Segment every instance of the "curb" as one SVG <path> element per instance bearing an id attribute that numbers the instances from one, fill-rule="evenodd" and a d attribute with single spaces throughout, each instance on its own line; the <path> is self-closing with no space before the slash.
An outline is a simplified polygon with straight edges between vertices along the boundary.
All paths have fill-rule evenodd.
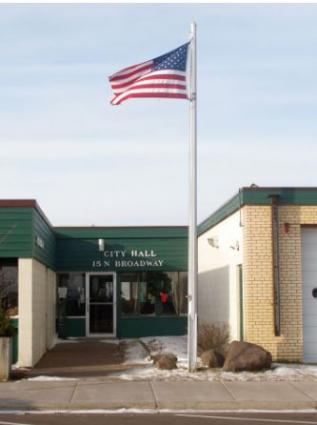
<path id="1" fill-rule="evenodd" d="M 103 411 L 116 411 L 120 410 L 127 411 L 151 412 L 156 413 L 162 412 L 193 411 L 245 411 L 250 410 L 273 411 L 287 411 L 308 410 L 317 411 L 317 402 L 226 402 L 200 403 L 159 403 L 157 407 L 152 403 L 139 403 L 135 404 L 119 403 L 106 404 L 94 403 L 55 404 L 44 403 L 28 405 L 21 403 L 0 403 L 0 414 L 11 410 L 28 412 L 35 411 L 57 411 L 55 412 L 63 411 L 67 412 L 74 411 L 94 411 L 98 410 Z"/>

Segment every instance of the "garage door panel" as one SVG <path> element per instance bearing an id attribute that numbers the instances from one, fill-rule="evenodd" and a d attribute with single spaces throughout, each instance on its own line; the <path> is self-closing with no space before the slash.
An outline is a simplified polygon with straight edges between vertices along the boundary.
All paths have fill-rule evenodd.
<path id="1" fill-rule="evenodd" d="M 314 261 L 312 260 L 302 259 L 302 267 L 303 273 L 315 272 L 317 270 L 317 266 L 316 259 Z"/>
<path id="2" fill-rule="evenodd" d="M 317 362 L 315 355 L 310 355 L 312 356 L 306 355 L 304 355 L 303 361 L 306 363 L 310 364 L 311 363 L 316 364 Z"/>
<path id="3" fill-rule="evenodd" d="M 305 327 L 304 333 L 303 335 L 305 339 L 305 343 L 311 344 L 312 343 L 317 344 L 317 341 L 316 328 L 315 326 L 311 326 L 309 327 Z"/>
<path id="4" fill-rule="evenodd" d="M 307 228 L 303 227 L 301 230 L 302 236 L 305 244 L 306 243 L 317 243 L 316 239 L 317 237 L 317 228 Z"/>
<path id="5" fill-rule="evenodd" d="M 303 287 L 310 287 L 312 288 L 317 287 L 316 276 L 316 272 L 312 272 L 308 274 L 310 275 L 303 273 L 302 275 L 303 283 Z"/>
<path id="6" fill-rule="evenodd" d="M 307 326 L 316 326 L 315 323 L 317 316 L 317 312 L 313 313 L 315 314 L 310 314 L 304 311 L 303 313 L 303 317 L 304 325 Z"/>
<path id="7" fill-rule="evenodd" d="M 317 259 L 313 257 L 317 250 L 317 244 L 311 244 L 309 245 L 302 245 L 302 253 L 304 254 L 305 260 L 308 259 L 306 260 L 310 259 L 314 261 L 313 262 Z"/>
<path id="8" fill-rule="evenodd" d="M 314 285 L 303 285 L 302 292 L 302 297 L 309 302 L 311 302 L 311 308 L 316 308 L 317 311 L 317 297 L 316 299 L 313 295 L 313 291 L 316 287 L 317 288 L 316 284 Z"/>
<path id="9" fill-rule="evenodd" d="M 311 295 L 309 296 L 302 295 L 302 299 L 303 307 L 305 304 L 305 309 L 303 309 L 303 314 L 307 315 L 313 314 L 317 312 L 317 301 L 315 297 L 314 299 Z"/>
<path id="10" fill-rule="evenodd" d="M 317 298 L 314 298 L 312 294 L 313 289 L 317 287 L 317 229 L 308 229 L 302 228 L 301 234 L 302 240 L 302 249 L 301 253 L 302 259 L 302 295 L 303 317 L 303 355 L 304 361 L 311 362 L 317 362 Z"/>
<path id="11" fill-rule="evenodd" d="M 305 344 L 305 354 L 309 355 L 311 357 L 315 356 L 315 360 L 317 361 L 317 354 L 316 356 L 317 350 L 317 342 L 307 342 L 307 344 Z"/>
<path id="12" fill-rule="evenodd" d="M 311 291 L 309 291 L 307 295 L 303 294 L 302 298 L 306 305 L 307 302 L 307 307 L 310 309 L 312 314 L 313 314 L 314 310 L 317 310 L 317 305 L 316 307 L 317 302 L 316 302 L 317 300 L 310 295 L 309 296 L 309 292 L 311 295 Z"/>
<path id="13" fill-rule="evenodd" d="M 303 255 L 301 265 L 302 263 L 302 268 L 304 272 L 315 271 L 317 270 L 317 268 L 316 257 L 308 259 L 305 255 L 306 254 L 302 252 Z"/>

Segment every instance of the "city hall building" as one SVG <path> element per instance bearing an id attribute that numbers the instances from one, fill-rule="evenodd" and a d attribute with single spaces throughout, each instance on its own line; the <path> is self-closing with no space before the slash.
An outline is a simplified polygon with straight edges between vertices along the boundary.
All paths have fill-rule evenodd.
<path id="1" fill-rule="evenodd" d="M 57 332 L 60 337 L 116 337 L 123 338 L 154 335 L 177 335 L 186 333 L 187 293 L 187 227 L 53 227 L 35 200 L 0 200 L 0 284 L 3 303 L 18 331 L 13 346 L 13 358 L 22 366 L 33 366 L 53 344 Z"/>
<path id="2" fill-rule="evenodd" d="M 34 200 L 0 200 L 0 284 L 2 303 L 18 330 L 13 346 L 13 356 L 20 366 L 33 366 L 53 344 L 57 334 L 61 337 L 114 337 L 123 338 L 160 335 L 179 335 L 187 333 L 187 227 L 54 227 Z M 231 338 L 257 343 L 270 350 L 275 360 L 317 362 L 317 188 L 260 188 L 254 186 L 240 189 L 237 194 L 198 226 L 198 317 L 200 322 L 223 323 L 229 325 Z"/>

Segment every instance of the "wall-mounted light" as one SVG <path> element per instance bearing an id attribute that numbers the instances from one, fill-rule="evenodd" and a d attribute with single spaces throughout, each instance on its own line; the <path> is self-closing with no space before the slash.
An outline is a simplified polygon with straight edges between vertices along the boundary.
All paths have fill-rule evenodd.
<path id="1" fill-rule="evenodd" d="M 215 236 L 215 237 L 208 238 L 207 240 L 208 244 L 214 248 L 219 248 L 219 242 L 218 237 Z"/>
<path id="2" fill-rule="evenodd" d="M 237 240 L 235 241 L 233 241 L 230 246 L 230 247 L 232 250 L 236 250 L 239 251 L 239 241 Z"/>
<path id="3" fill-rule="evenodd" d="M 99 251 L 104 251 L 105 247 L 105 240 L 103 239 L 98 239 L 98 243 Z"/>
<path id="4" fill-rule="evenodd" d="M 290 223 L 283 223 L 283 229 L 285 234 L 288 234 L 290 230 Z"/>

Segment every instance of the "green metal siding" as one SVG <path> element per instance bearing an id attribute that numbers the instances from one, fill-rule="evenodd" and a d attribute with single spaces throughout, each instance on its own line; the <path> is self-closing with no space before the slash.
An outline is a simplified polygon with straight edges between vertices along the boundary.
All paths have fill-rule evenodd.
<path id="1" fill-rule="evenodd" d="M 5 207 L 0 209 L 0 257 L 9 258 L 7 257 L 16 258 L 28 258 L 32 256 L 32 208 L 25 208 Z"/>
<path id="2" fill-rule="evenodd" d="M 187 227 L 183 226 L 149 227 L 96 227 L 92 226 L 90 227 L 54 227 L 54 230 L 58 238 L 85 239 L 107 238 L 111 239 L 122 238 L 174 238 L 187 238 Z"/>
<path id="3" fill-rule="evenodd" d="M 110 271 L 157 270 L 172 271 L 177 270 L 182 271 L 187 270 L 187 238 L 145 239 L 107 239 L 105 250 L 110 251 L 116 250 L 126 252 L 125 261 L 134 261 L 141 260 L 145 261 L 145 266 L 117 266 L 115 262 L 123 258 L 105 258 L 104 253 L 98 250 L 98 239 L 63 239 L 57 238 L 57 245 L 56 266 L 58 271 Z M 131 250 L 148 251 L 152 250 L 156 253 L 156 258 L 139 258 L 131 257 Z M 146 262 L 158 260 L 164 261 L 162 267 L 151 266 Z M 101 261 L 101 267 L 94 267 L 94 261 Z M 105 261 L 110 262 L 105 265 Z"/>
<path id="4" fill-rule="evenodd" d="M 49 225 L 34 207 L 0 207 L 0 257 L 7 258 L 35 258 L 44 264 L 54 269 L 55 267 L 55 237 L 54 232 Z M 44 242 L 44 249 L 39 247 L 36 241 L 38 235 Z"/>
<path id="5" fill-rule="evenodd" d="M 117 338 L 130 338 L 150 336 L 157 336 L 180 335 L 186 334 L 187 330 L 187 316 L 175 317 L 170 316 L 162 317 L 132 317 L 120 318 L 117 323 Z M 85 327 L 85 318 L 66 318 L 66 337 L 84 337 L 86 332 Z"/>
<path id="6" fill-rule="evenodd" d="M 55 269 L 55 253 L 56 247 L 55 240 L 55 236 L 54 232 L 50 226 L 43 218 L 35 208 L 33 211 L 33 249 L 32 256 L 44 264 L 53 269 Z M 44 247 L 40 247 L 37 242 L 37 237 L 40 237 L 44 243 Z"/>
<path id="7" fill-rule="evenodd" d="M 187 333 L 187 316 L 176 317 L 170 316 L 162 317 L 164 316 L 156 317 L 143 317 L 140 316 L 136 317 L 120 318 L 118 325 L 118 337 L 123 338 L 127 338 L 151 336 L 183 335 Z"/>
<path id="8" fill-rule="evenodd" d="M 65 333 L 67 337 L 85 337 L 86 335 L 86 330 L 85 328 L 86 322 L 85 318 L 66 318 L 65 323 Z"/>

